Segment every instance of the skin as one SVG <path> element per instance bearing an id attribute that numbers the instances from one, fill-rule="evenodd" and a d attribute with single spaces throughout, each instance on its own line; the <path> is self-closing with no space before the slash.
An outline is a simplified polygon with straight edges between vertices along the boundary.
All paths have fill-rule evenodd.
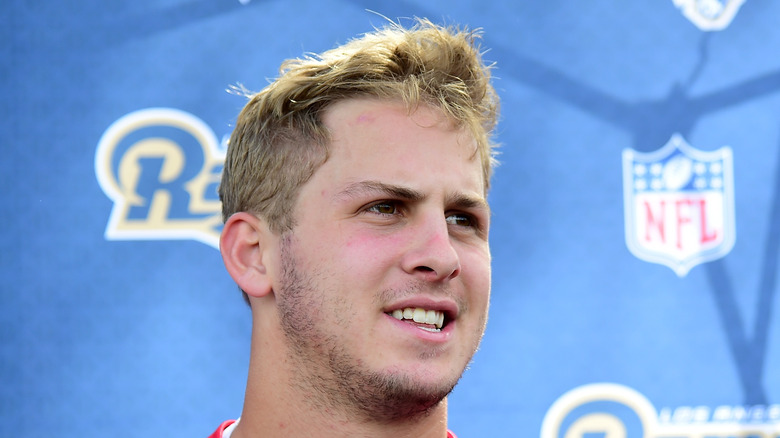
<path id="1" fill-rule="evenodd" d="M 486 325 L 490 289 L 489 210 L 485 197 L 485 185 L 473 138 L 466 130 L 454 128 L 439 110 L 422 105 L 411 114 L 399 102 L 350 98 L 330 106 L 322 119 L 331 133 L 330 157 L 301 189 L 294 211 L 296 226 L 284 235 L 273 234 L 263 220 L 247 213 L 236 213 L 226 222 L 220 246 L 229 273 L 250 298 L 253 315 L 252 351 L 244 411 L 233 437 L 303 436 L 315 429 L 319 436 L 446 437 L 446 395 L 454 387 L 478 346 Z M 447 321 L 440 332 L 427 332 L 408 322 L 395 319 L 388 313 L 408 306 L 445 311 Z"/>

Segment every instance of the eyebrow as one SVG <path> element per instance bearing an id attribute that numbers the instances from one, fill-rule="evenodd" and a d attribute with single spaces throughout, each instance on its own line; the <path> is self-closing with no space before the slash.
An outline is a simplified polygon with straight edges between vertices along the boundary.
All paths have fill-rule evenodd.
<path id="1" fill-rule="evenodd" d="M 353 198 L 370 194 L 372 195 L 381 194 L 388 197 L 400 199 L 412 202 L 423 201 L 426 197 L 425 193 L 403 186 L 395 185 L 373 180 L 366 180 L 349 184 L 342 190 L 336 194 L 335 198 L 339 199 L 346 198 Z M 464 193 L 455 193 L 447 197 L 447 204 L 457 208 L 470 209 L 474 208 L 483 209 L 489 212 L 490 208 L 486 199 L 480 196 L 474 196 Z"/>
<path id="2" fill-rule="evenodd" d="M 486 199 L 480 196 L 471 196 L 467 194 L 460 194 L 460 193 L 453 196 L 448 199 L 450 205 L 452 205 L 462 209 L 483 209 L 490 212 L 490 208 L 488 203 Z"/>
<path id="3" fill-rule="evenodd" d="M 336 194 L 335 198 L 352 198 L 368 194 L 384 194 L 388 196 L 411 201 L 421 201 L 426 197 L 423 193 L 407 187 L 370 180 L 366 180 L 349 184 L 341 191 Z"/>

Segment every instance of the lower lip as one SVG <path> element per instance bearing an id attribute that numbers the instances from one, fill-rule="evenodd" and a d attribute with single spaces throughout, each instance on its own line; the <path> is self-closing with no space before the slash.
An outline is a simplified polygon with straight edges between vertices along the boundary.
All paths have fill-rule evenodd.
<path id="1" fill-rule="evenodd" d="M 421 329 L 412 324 L 397 319 L 391 315 L 385 314 L 386 317 L 398 328 L 412 335 L 418 339 L 428 342 L 437 343 L 445 343 L 452 337 L 455 325 L 454 321 L 449 321 L 439 332 L 432 332 Z"/>

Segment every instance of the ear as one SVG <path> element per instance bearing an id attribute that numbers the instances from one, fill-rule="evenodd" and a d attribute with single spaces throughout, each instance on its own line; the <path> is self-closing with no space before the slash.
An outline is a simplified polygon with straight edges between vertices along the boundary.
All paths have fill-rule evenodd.
<path id="1" fill-rule="evenodd" d="M 275 241 L 274 236 L 264 221 L 247 212 L 240 212 L 232 215 L 225 223 L 220 240 L 220 250 L 224 263 L 229 274 L 243 291 L 251 297 L 262 297 L 272 292 L 272 284 L 271 271 L 267 264 L 270 260 L 270 251 L 274 250 Z"/>

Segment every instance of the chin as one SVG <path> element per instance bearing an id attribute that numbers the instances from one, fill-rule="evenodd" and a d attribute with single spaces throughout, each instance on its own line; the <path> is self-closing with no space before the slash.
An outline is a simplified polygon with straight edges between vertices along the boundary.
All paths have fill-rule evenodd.
<path id="1" fill-rule="evenodd" d="M 435 385 L 425 384 L 415 384 L 408 381 L 399 382 L 397 378 L 385 382 L 377 397 L 366 406 L 374 419 L 390 422 L 417 416 L 425 416 L 442 403 L 455 386 L 454 384 Z"/>
<path id="2" fill-rule="evenodd" d="M 365 376 L 364 385 L 361 389 L 353 393 L 356 403 L 361 406 L 363 411 L 376 421 L 391 422 L 416 416 L 425 416 L 441 404 L 457 384 L 459 377 L 433 377 L 427 372 L 425 376 L 413 375 L 396 370 L 388 373 L 377 373 L 370 376 Z"/>
<path id="3" fill-rule="evenodd" d="M 388 424 L 408 420 L 415 417 L 422 418 L 434 411 L 454 388 L 460 376 L 454 374 L 452 366 L 441 365 L 429 368 L 419 362 L 409 366 L 395 365 L 388 368 L 371 369 L 365 365 L 359 366 L 353 361 L 341 361 L 336 357 L 331 357 L 331 371 L 335 373 L 334 390 L 344 401 L 342 407 L 352 410 L 367 421 Z"/>

